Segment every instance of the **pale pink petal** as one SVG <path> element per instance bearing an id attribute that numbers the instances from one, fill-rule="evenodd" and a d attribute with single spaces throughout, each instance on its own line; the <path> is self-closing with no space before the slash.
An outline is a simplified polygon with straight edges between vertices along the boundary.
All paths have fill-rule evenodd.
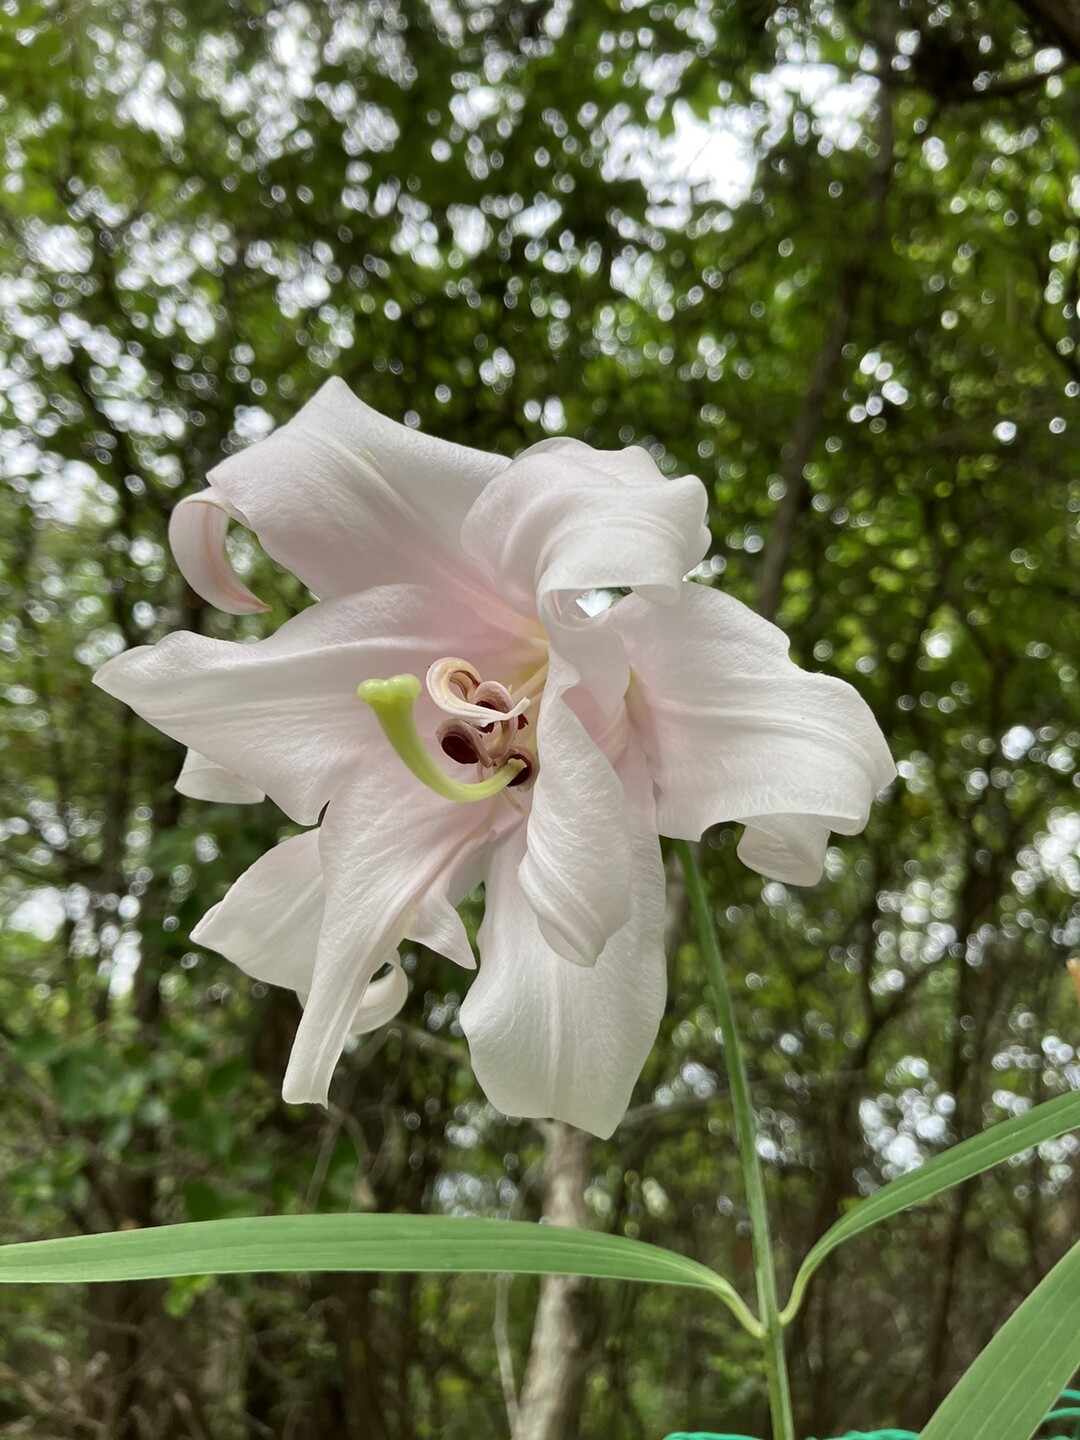
<path id="1" fill-rule="evenodd" d="M 606 1139 L 618 1124 L 655 1037 L 664 1006 L 666 974 L 663 945 L 664 885 L 650 784 L 639 755 L 628 751 L 618 765 L 626 785 L 633 833 L 632 883 L 633 911 L 626 925 L 611 937 L 593 968 L 571 965 L 545 943 L 517 879 L 523 839 L 519 831 L 499 843 L 489 867 L 484 920 L 479 933 L 480 968 L 467 993 L 460 1015 L 477 1077 L 491 1103 L 506 1114 L 562 1119 Z"/>
<path id="2" fill-rule="evenodd" d="M 631 913 L 630 840 L 623 788 L 611 764 L 563 696 L 578 680 L 578 672 L 553 649 L 549 656 L 550 669 L 537 722 L 537 749 L 540 765 L 528 821 L 528 843 L 519 874 L 520 889 L 535 911 L 543 939 L 560 955 L 581 965 L 593 965 L 611 935 L 625 924 Z"/>
<path id="3" fill-rule="evenodd" d="M 644 737 L 657 790 L 660 833 L 694 839 L 715 822 L 738 820 L 749 826 L 738 852 L 749 866 L 789 883 L 809 884 L 820 878 L 829 830 L 851 835 L 864 828 L 875 794 L 896 775 L 885 740 L 869 708 L 850 685 L 837 679 L 800 670 L 788 657 L 788 640 L 781 631 L 732 598 L 703 586 L 687 583 L 678 606 L 661 610 L 630 596 L 616 606 L 609 623 L 622 635 L 634 674 L 630 695 L 632 720 Z"/>
<path id="4" fill-rule="evenodd" d="M 237 577 L 228 558 L 225 542 L 230 519 L 244 520 L 212 486 L 177 502 L 170 517 L 168 534 L 170 546 L 179 569 L 193 590 L 204 599 L 226 613 L 242 615 L 267 611 L 270 607 L 257 598 Z"/>
<path id="5" fill-rule="evenodd" d="M 424 946 L 466 969 L 476 969 L 476 963 L 468 935 L 456 906 L 479 882 L 462 885 L 457 878 L 459 872 L 455 866 L 451 872 L 453 883 L 435 885 L 417 900 L 413 913 L 405 922 L 403 938 Z M 449 898 L 448 891 L 452 891 L 453 901 Z"/>
<path id="6" fill-rule="evenodd" d="M 463 929 L 449 918 L 453 907 L 473 884 L 477 855 L 514 816 L 501 799 L 460 806 L 442 799 L 416 782 L 389 750 L 383 764 L 358 771 L 347 788 L 333 797 L 320 830 L 320 848 L 326 891 L 326 905 L 306 1007 L 289 1064 L 283 1092 L 287 1101 L 323 1103 L 350 1023 L 369 984 L 393 949 L 407 936 L 437 947 L 463 963 L 473 963 Z"/>
<path id="7" fill-rule="evenodd" d="M 243 645 L 179 631 L 151 647 L 140 647 L 116 657 L 95 674 L 94 681 L 166 733 L 263 790 L 300 824 L 315 823 L 323 806 L 365 754 L 397 764 L 369 708 L 356 697 L 359 682 L 405 672 L 423 675 L 433 659 L 463 643 L 486 668 L 532 664 L 533 647 L 523 640 L 519 656 L 505 633 L 437 592 L 413 586 L 388 586 L 311 606 L 264 641 Z M 438 712 L 424 696 L 417 712 L 433 736 Z"/>
<path id="8" fill-rule="evenodd" d="M 576 460 L 613 478 L 621 484 L 646 486 L 666 482 L 651 454 L 641 445 L 631 445 L 618 450 L 602 450 L 573 437 L 556 436 L 539 441 L 521 452 L 521 456 L 549 454 L 568 461 Z"/>
<path id="9" fill-rule="evenodd" d="M 524 452 L 483 490 L 469 512 L 461 531 L 463 547 L 485 565 L 494 583 L 519 612 L 567 617 L 577 597 L 589 590 L 611 587 L 634 589 L 652 601 L 675 601 L 682 578 L 701 559 L 709 545 L 706 490 L 695 476 L 665 479 L 645 451 L 599 452 L 579 441 L 547 441 Z"/>
<path id="10" fill-rule="evenodd" d="M 630 670 L 621 636 L 609 623 L 609 616 L 588 617 L 572 608 L 561 617 L 548 613 L 545 618 L 545 628 L 551 645 L 577 673 L 579 680 L 571 696 L 572 704 L 585 695 L 596 708 L 596 713 L 607 721 L 622 709 L 630 678 Z"/>
<path id="11" fill-rule="evenodd" d="M 219 953 L 256 979 L 304 994 L 308 992 L 324 905 L 324 888 L 316 829 L 286 840 L 261 856 L 232 886 L 223 899 L 205 914 L 191 934 L 194 942 Z"/>
<path id="12" fill-rule="evenodd" d="M 262 856 L 235 882 L 224 898 L 205 915 L 191 935 L 194 942 L 216 951 L 257 980 L 294 990 L 305 1003 L 309 994 L 326 900 L 317 829 L 286 840 Z M 382 959 L 389 971 L 373 980 L 362 995 L 349 1022 L 348 1033 L 360 1034 L 379 1027 L 398 1014 L 408 994 L 408 984 L 395 950 L 389 949 Z"/>
<path id="13" fill-rule="evenodd" d="M 178 792 L 191 798 L 222 803 L 245 804 L 260 803 L 265 797 L 264 792 L 251 784 L 241 776 L 224 768 L 195 751 L 188 749 L 181 771 L 174 785 Z"/>
<path id="14" fill-rule="evenodd" d="M 374 1031 L 390 1021 L 399 1013 L 408 997 L 409 989 L 408 979 L 394 954 L 386 973 L 371 981 L 360 1001 L 349 1025 L 349 1033 L 358 1035 Z"/>
<path id="15" fill-rule="evenodd" d="M 211 482 L 246 519 L 269 555 L 297 575 L 314 593 L 326 599 L 378 585 L 417 581 L 478 606 L 498 606 L 499 602 L 477 567 L 462 554 L 457 537 L 466 514 L 487 483 L 509 463 L 503 458 L 442 441 L 387 419 L 355 397 L 341 379 L 330 379 L 290 421 L 259 442 L 224 461 L 210 473 Z"/>
<path id="16" fill-rule="evenodd" d="M 757 817 L 741 817 L 746 827 L 737 847 L 737 855 L 750 869 L 786 884 L 804 886 L 816 884 L 821 877 L 832 824 L 804 815 L 774 815 Z"/>

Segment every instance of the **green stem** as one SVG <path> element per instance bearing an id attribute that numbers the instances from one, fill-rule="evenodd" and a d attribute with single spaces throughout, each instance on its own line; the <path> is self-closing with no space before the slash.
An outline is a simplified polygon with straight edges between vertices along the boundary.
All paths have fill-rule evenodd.
<path id="1" fill-rule="evenodd" d="M 749 1214 L 759 1315 L 763 1331 L 762 1348 L 774 1440 L 795 1440 L 795 1434 L 762 1167 L 757 1146 L 757 1123 L 714 920 L 694 853 L 687 841 L 674 841 L 685 879 L 687 893 L 715 1002 L 724 1047 L 738 1147 Z"/>

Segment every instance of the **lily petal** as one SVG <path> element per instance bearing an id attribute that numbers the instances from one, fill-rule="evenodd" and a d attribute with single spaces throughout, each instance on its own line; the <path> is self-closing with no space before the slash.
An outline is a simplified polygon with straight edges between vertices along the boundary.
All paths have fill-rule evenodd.
<path id="1" fill-rule="evenodd" d="M 464 929 L 453 908 L 472 885 L 476 856 L 511 811 L 496 800 L 466 806 L 449 803 L 418 784 L 390 753 L 383 764 L 365 767 L 331 802 L 320 830 L 319 846 L 326 889 L 326 903 L 307 1002 L 282 1088 L 286 1101 L 326 1103 L 329 1084 L 352 1019 L 373 977 L 405 936 L 418 939 L 452 958 L 473 963 Z"/>
<path id="2" fill-rule="evenodd" d="M 169 521 L 168 536 L 171 549 L 183 576 L 198 595 L 227 614 L 242 615 L 267 611 L 271 608 L 259 599 L 242 583 L 233 570 L 226 550 L 225 541 L 230 518 L 246 524 L 243 517 L 211 485 L 202 491 L 184 498 L 174 507 Z"/>
<path id="3" fill-rule="evenodd" d="M 703 484 L 694 476 L 666 480 L 644 449 L 602 453 L 581 442 L 561 439 L 531 447 L 485 487 L 467 515 L 461 533 L 463 547 L 486 566 L 494 584 L 521 613 L 535 613 L 545 620 L 545 602 L 565 618 L 578 596 L 594 588 L 632 588 L 650 600 L 667 603 L 677 600 L 680 581 L 705 553 L 711 540 L 705 522 L 707 499 Z"/>
<path id="4" fill-rule="evenodd" d="M 550 644 L 574 669 L 579 677 L 576 695 L 587 694 L 605 724 L 623 708 L 630 677 L 630 670 L 621 636 L 609 625 L 607 613 L 593 619 L 571 609 L 563 618 L 556 617 L 546 603 L 545 628 Z"/>
<path id="5" fill-rule="evenodd" d="M 694 583 L 685 584 L 679 605 L 662 611 L 630 596 L 615 607 L 609 622 L 623 638 L 635 678 L 630 691 L 631 720 L 644 738 L 657 791 L 659 831 L 674 837 L 696 839 L 713 823 L 738 819 L 748 827 L 738 852 L 748 866 L 787 883 L 812 884 L 821 876 L 829 830 L 855 835 L 865 826 L 874 796 L 895 776 L 895 767 L 873 713 L 850 685 L 838 679 L 801 670 L 790 659 L 784 633 L 729 596 Z"/>
<path id="6" fill-rule="evenodd" d="M 476 883 L 463 883 L 459 878 L 459 869 L 452 866 L 446 885 L 437 884 L 417 901 L 413 914 L 405 921 L 403 938 L 424 946 L 468 970 L 476 969 L 476 962 L 466 930 L 456 906 L 476 887 Z M 448 895 L 452 891 L 455 898 L 451 900 Z"/>
<path id="7" fill-rule="evenodd" d="M 464 516 L 488 482 L 509 464 L 505 458 L 439 440 L 389 420 L 358 399 L 341 379 L 329 380 L 293 419 L 262 440 L 224 461 L 209 474 L 212 485 L 244 516 L 268 554 L 298 576 L 315 594 L 324 598 L 352 593 L 366 587 L 416 581 L 477 605 L 498 605 L 497 598 L 456 543 Z"/>
<path id="8" fill-rule="evenodd" d="M 225 803 L 243 804 L 260 803 L 265 797 L 264 792 L 251 784 L 241 776 L 217 764 L 198 752 L 189 749 L 175 784 L 176 791 L 190 798 Z"/>
<path id="9" fill-rule="evenodd" d="M 218 952 L 255 979 L 307 994 L 324 906 L 324 888 L 317 829 L 285 840 L 264 854 L 238 878 L 222 900 L 205 914 L 191 934 L 193 942 Z"/>
<path id="10" fill-rule="evenodd" d="M 592 969 L 569 964 L 545 943 L 516 876 L 523 847 L 520 830 L 500 842 L 489 867 L 484 920 L 479 931 L 480 967 L 459 1013 L 477 1077 L 492 1104 L 508 1115 L 559 1118 L 606 1139 L 624 1115 L 634 1085 L 655 1038 L 664 1006 L 666 975 L 663 941 L 664 879 L 657 838 L 651 787 L 639 753 L 626 752 L 618 768 L 626 785 L 633 832 L 633 912 L 626 925 L 611 937 Z"/>
<path id="11" fill-rule="evenodd" d="M 528 844 L 519 872 L 520 890 L 535 911 L 543 940 L 559 955 L 580 965 L 592 965 L 612 935 L 626 923 L 631 913 L 631 846 L 623 788 L 611 764 L 563 696 L 579 681 L 578 671 L 553 649 L 549 653 L 549 672 L 537 724 L 537 749 L 540 765 L 527 826 Z"/>
<path id="12" fill-rule="evenodd" d="M 306 1002 L 311 986 L 318 938 L 325 908 L 325 890 L 316 829 L 282 842 L 257 860 L 233 885 L 224 898 L 205 915 L 191 935 L 195 942 L 221 954 L 248 974 L 264 982 L 293 990 Z M 348 1033 L 361 1034 L 380 1026 L 398 1014 L 408 994 L 408 982 L 392 949 L 383 957 L 389 973 L 373 980 L 362 996 L 349 1022 Z"/>
<path id="13" fill-rule="evenodd" d="M 750 869 L 786 884 L 803 886 L 816 884 L 822 873 L 825 853 L 830 836 L 830 825 L 804 815 L 776 815 L 755 817 L 742 817 L 745 829 L 737 847 L 737 855 Z"/>
<path id="14" fill-rule="evenodd" d="M 386 974 L 378 976 L 370 982 L 350 1022 L 349 1032 L 355 1035 L 368 1033 L 379 1028 L 397 1016 L 404 1005 L 409 993 L 408 978 L 399 963 L 395 952 Z"/>
<path id="15" fill-rule="evenodd" d="M 404 672 L 424 674 L 431 660 L 456 644 L 467 643 L 480 664 L 496 665 L 515 653 L 507 635 L 441 594 L 417 586 L 387 586 L 311 606 L 266 639 L 253 644 L 236 644 L 186 632 L 175 632 L 151 647 L 138 647 L 111 660 L 94 675 L 95 683 L 125 702 L 160 729 L 263 790 L 300 824 L 315 824 L 323 806 L 365 754 L 373 753 L 396 764 L 371 712 L 355 695 L 359 681 Z M 527 667 L 533 652 L 528 648 L 517 663 Z M 434 734 L 436 710 L 431 705 L 428 729 Z"/>

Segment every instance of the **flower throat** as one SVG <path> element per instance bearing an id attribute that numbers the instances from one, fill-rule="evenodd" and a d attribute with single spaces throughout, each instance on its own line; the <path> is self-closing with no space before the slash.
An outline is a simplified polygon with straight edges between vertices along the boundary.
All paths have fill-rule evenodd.
<path id="1" fill-rule="evenodd" d="M 435 704 L 449 717 L 439 725 L 435 735 L 444 753 L 459 764 L 476 766 L 481 779 L 471 783 L 453 780 L 435 764 L 416 726 L 414 706 L 424 687 L 415 675 L 407 674 L 362 682 L 356 693 L 371 707 L 392 747 L 415 777 L 441 797 L 460 803 L 485 800 L 509 788 L 530 788 L 539 772 L 535 750 L 521 743 L 519 734 L 529 723 L 524 713 L 534 698 L 531 692 L 516 700 L 500 682 L 483 680 L 471 664 L 454 656 L 436 661 L 428 670 L 426 687 Z M 531 677 L 542 686 L 543 676 Z"/>

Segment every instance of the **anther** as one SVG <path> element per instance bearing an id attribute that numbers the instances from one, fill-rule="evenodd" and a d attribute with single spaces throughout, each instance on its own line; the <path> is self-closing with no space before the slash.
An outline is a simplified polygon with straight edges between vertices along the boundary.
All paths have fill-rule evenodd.
<path id="1" fill-rule="evenodd" d="M 468 662 L 456 657 L 447 657 L 432 664 L 427 675 L 427 687 L 436 703 L 453 703 L 457 701 L 469 702 L 481 681 L 481 676 Z"/>
<path id="2" fill-rule="evenodd" d="M 429 695 L 437 707 L 445 713 L 479 727 L 488 726 L 488 713 L 494 711 L 505 716 L 508 722 L 524 712 L 532 702 L 532 697 L 527 695 L 515 701 L 506 687 L 495 681 L 482 681 L 478 672 L 467 662 L 455 657 L 447 657 L 432 663 L 427 673 L 426 684 Z"/>
<path id="3" fill-rule="evenodd" d="M 505 715 L 513 708 L 513 700 L 508 690 L 498 682 L 490 681 L 483 681 L 476 688 L 471 698 L 472 703 L 484 709 Z M 483 734 L 490 734 L 495 726 L 495 721 L 490 724 L 481 724 L 477 727 Z M 524 716 L 519 716 L 515 719 L 521 720 Z"/>
<path id="4" fill-rule="evenodd" d="M 486 749 L 477 730 L 465 722 L 454 720 L 448 720 L 439 726 L 436 736 L 444 753 L 457 763 L 464 765 L 485 764 L 488 758 Z"/>
<path id="5" fill-rule="evenodd" d="M 451 672 L 447 677 L 447 684 L 457 692 L 462 699 L 467 701 L 471 699 L 477 686 L 477 679 L 476 672 L 470 670 L 458 669 Z"/>
<path id="6" fill-rule="evenodd" d="M 538 774 L 538 765 L 536 755 L 528 749 L 515 747 L 508 751 L 506 759 L 507 763 L 515 761 L 521 763 L 522 768 L 509 783 L 510 788 L 528 789 L 534 785 Z"/>

